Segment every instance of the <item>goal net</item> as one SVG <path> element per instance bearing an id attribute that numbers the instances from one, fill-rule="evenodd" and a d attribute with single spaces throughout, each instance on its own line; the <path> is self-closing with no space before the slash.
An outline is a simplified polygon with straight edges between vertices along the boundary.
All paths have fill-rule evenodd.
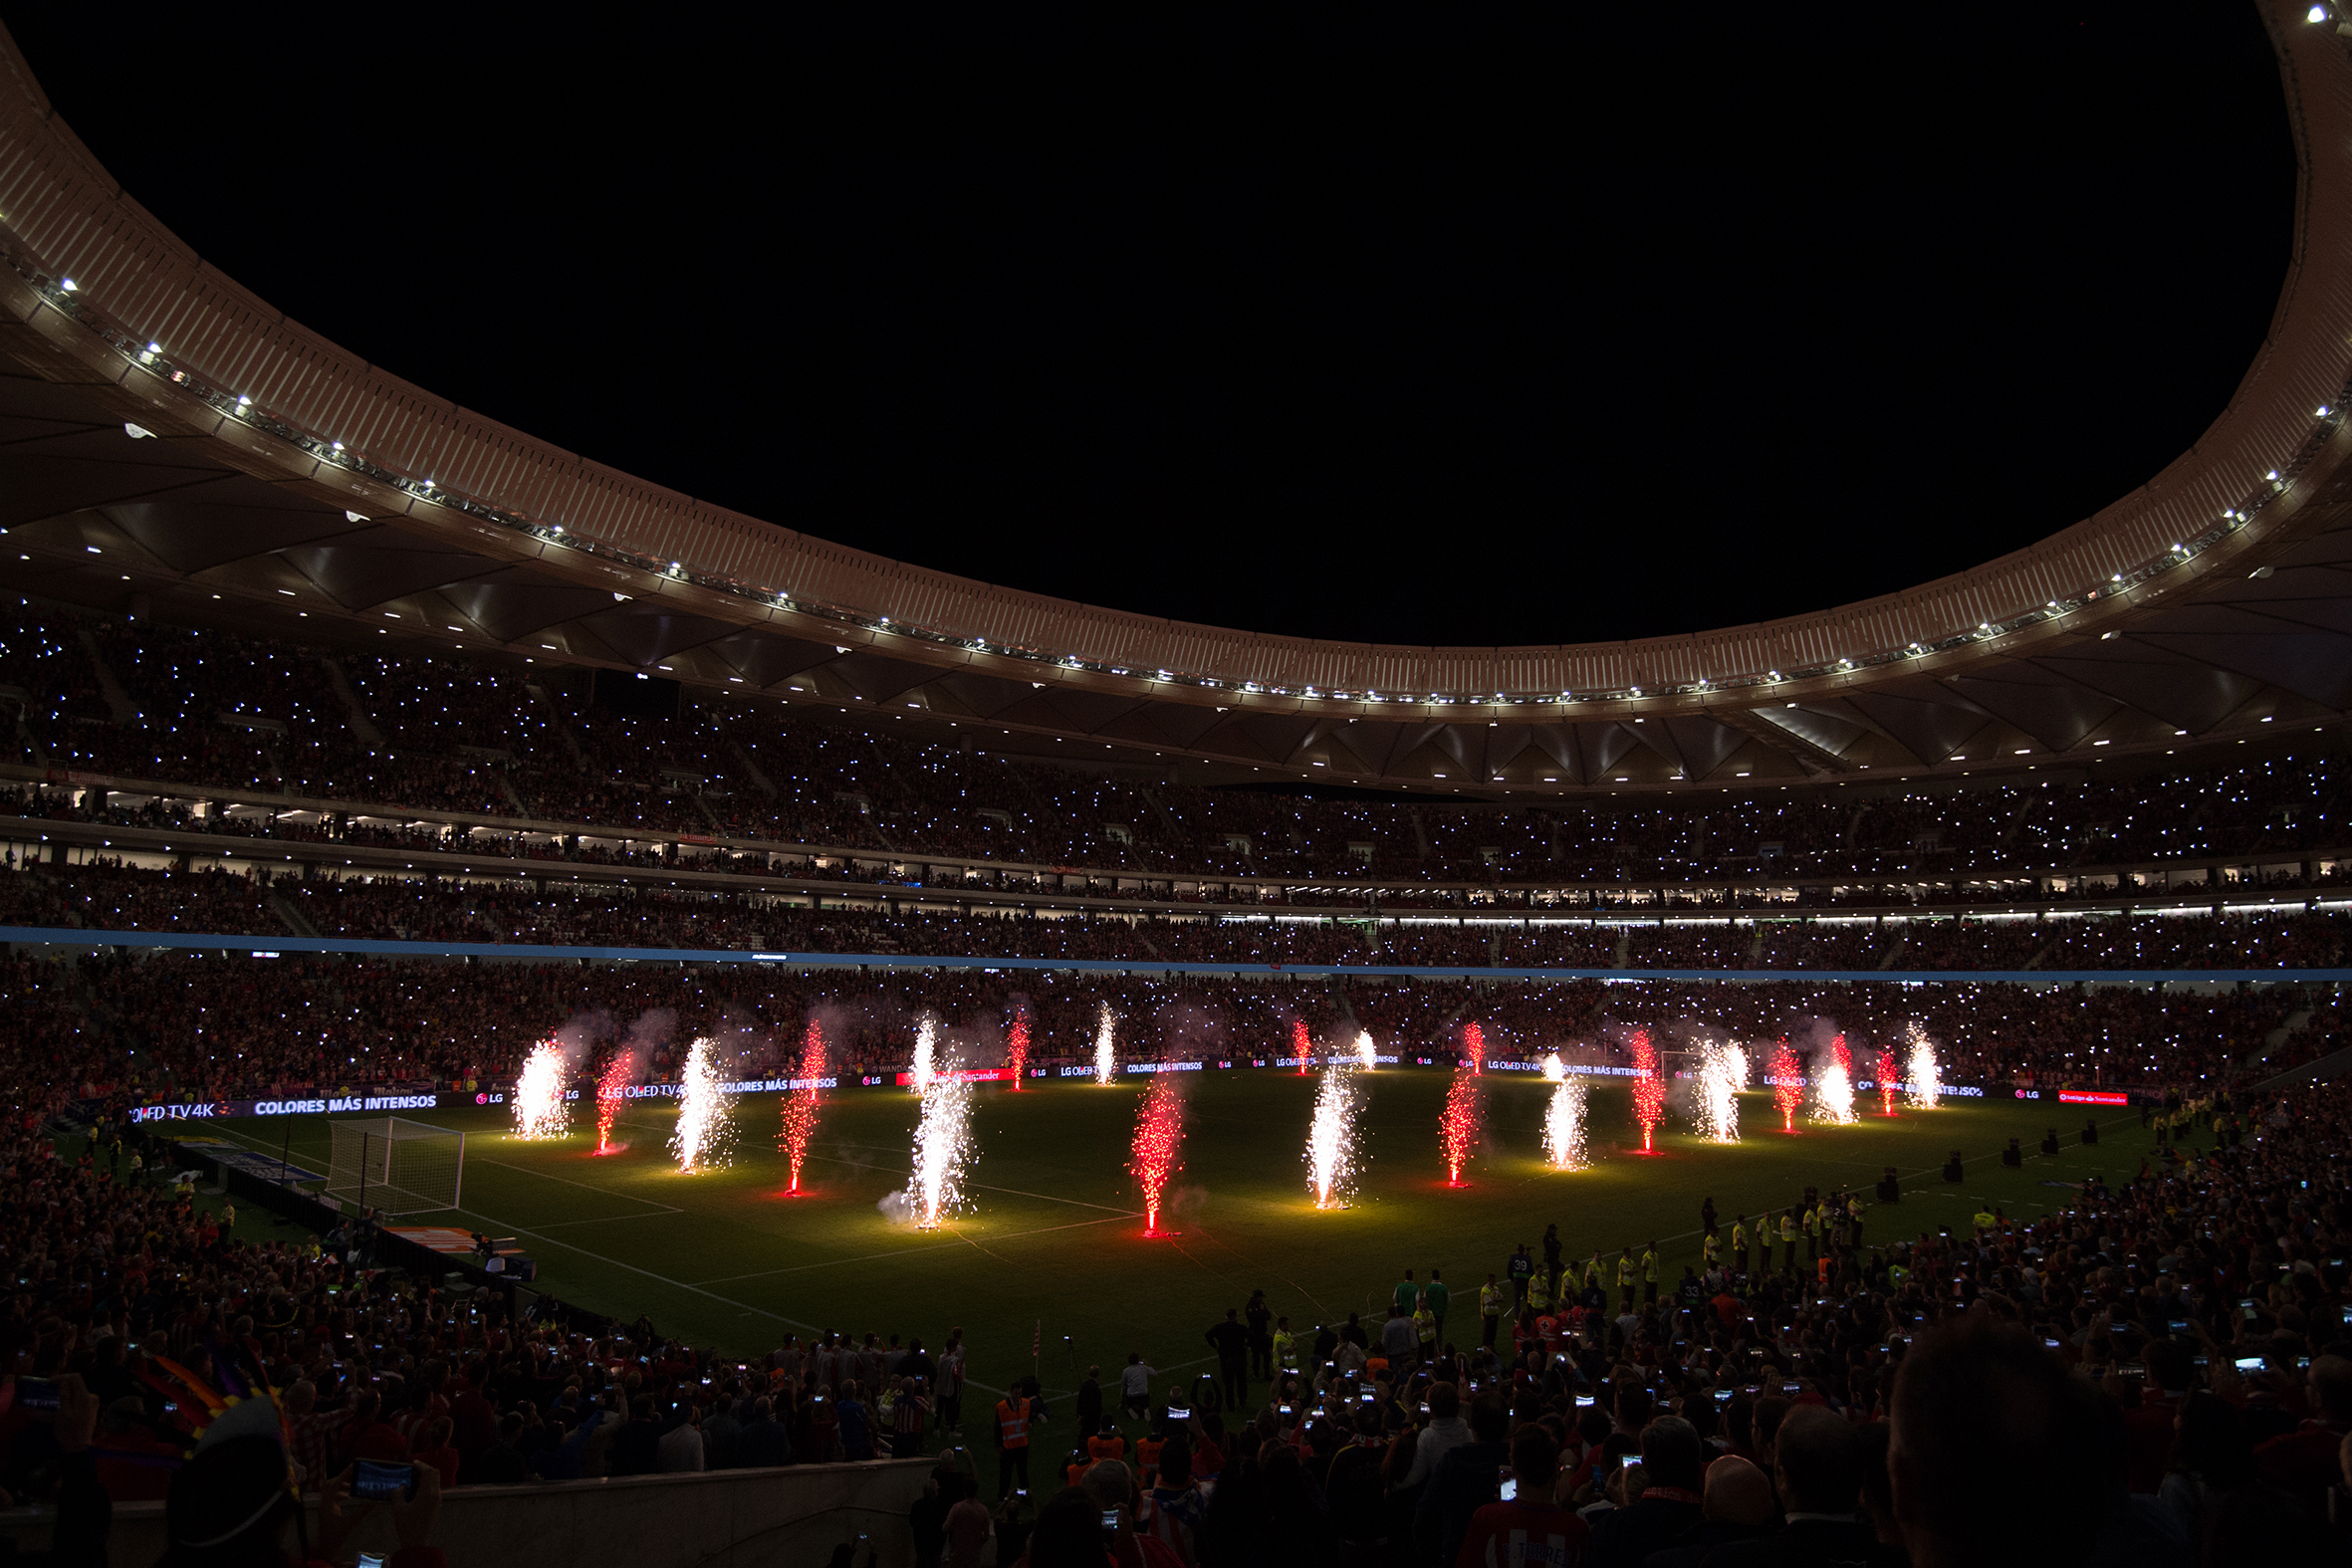
<path id="1" fill-rule="evenodd" d="M 461 1192 L 464 1134 L 398 1117 L 334 1120 L 327 1195 L 359 1208 L 376 1208 L 389 1217 L 458 1208 Z"/>

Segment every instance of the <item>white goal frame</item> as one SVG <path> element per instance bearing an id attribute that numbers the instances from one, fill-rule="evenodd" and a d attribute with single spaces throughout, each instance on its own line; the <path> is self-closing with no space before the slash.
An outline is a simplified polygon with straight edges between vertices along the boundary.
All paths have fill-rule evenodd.
<path id="1" fill-rule="evenodd" d="M 330 1168 L 324 1194 L 363 1210 L 372 1207 L 391 1217 L 458 1209 L 462 1195 L 464 1133 L 399 1117 L 333 1120 Z M 440 1167 L 442 1151 L 447 1150 L 446 1180 Z"/>

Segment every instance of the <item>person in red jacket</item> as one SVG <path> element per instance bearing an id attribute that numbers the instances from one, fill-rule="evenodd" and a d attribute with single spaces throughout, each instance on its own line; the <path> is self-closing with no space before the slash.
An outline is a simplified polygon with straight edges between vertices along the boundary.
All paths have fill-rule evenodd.
<path id="1" fill-rule="evenodd" d="M 1475 1510 L 1455 1561 L 1455 1568 L 1573 1568 L 1583 1560 L 1589 1527 L 1573 1510 L 1554 1504 L 1553 1491 L 1559 1468 L 1559 1449 L 1545 1429 L 1532 1424 L 1521 1427 L 1511 1443 L 1512 1465 L 1517 1497 L 1486 1504 Z"/>

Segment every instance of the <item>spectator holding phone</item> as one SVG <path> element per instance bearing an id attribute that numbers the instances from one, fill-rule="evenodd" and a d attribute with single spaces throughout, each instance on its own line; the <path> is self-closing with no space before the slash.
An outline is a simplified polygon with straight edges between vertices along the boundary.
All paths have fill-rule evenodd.
<path id="1" fill-rule="evenodd" d="M 1475 1510 L 1454 1560 L 1455 1568 L 1516 1568 L 1522 1564 L 1571 1564 L 1581 1562 L 1590 1530 L 1584 1520 L 1552 1499 L 1559 1469 L 1559 1448 L 1544 1427 L 1532 1423 L 1520 1428 L 1512 1440 L 1510 1473 L 1500 1482 L 1500 1498 Z"/>

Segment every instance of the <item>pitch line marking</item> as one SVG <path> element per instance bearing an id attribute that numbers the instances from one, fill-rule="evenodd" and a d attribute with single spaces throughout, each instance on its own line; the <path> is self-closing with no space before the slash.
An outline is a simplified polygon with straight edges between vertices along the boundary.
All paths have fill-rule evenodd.
<path id="1" fill-rule="evenodd" d="M 1095 1209 L 1124 1218 L 1136 1217 L 1140 1211 L 1122 1211 L 1113 1207 L 1062 1197 L 973 1183 L 963 1184 L 968 1190 L 997 1193 L 1077 1207 Z M 844 1165 L 857 1170 L 880 1170 L 892 1175 L 900 1174 L 895 1166 L 884 1166 L 833 1157 L 811 1154 L 804 1158 Z M 872 1146 L 835 1145 L 839 1147 L 859 1148 Z M 911 1167 L 905 1174 L 912 1176 Z"/>
<path id="2" fill-rule="evenodd" d="M 706 1285 L 809 1271 L 845 1264 L 928 1251 L 965 1244 L 959 1234 L 959 1240 L 929 1243 L 856 1256 L 708 1279 L 699 1282 Z M 1103 1218 L 1036 1229 L 991 1238 L 1001 1243 L 1071 1229 L 1088 1228 L 1141 1217 L 1140 1211 Z"/>
<path id="3" fill-rule="evenodd" d="M 635 1197 L 620 1191 L 564 1177 L 503 1161 L 481 1157 L 479 1163 L 494 1166 L 611 1196 L 622 1200 L 641 1204 L 658 1211 L 671 1214 L 683 1214 L 684 1210 Z"/>

